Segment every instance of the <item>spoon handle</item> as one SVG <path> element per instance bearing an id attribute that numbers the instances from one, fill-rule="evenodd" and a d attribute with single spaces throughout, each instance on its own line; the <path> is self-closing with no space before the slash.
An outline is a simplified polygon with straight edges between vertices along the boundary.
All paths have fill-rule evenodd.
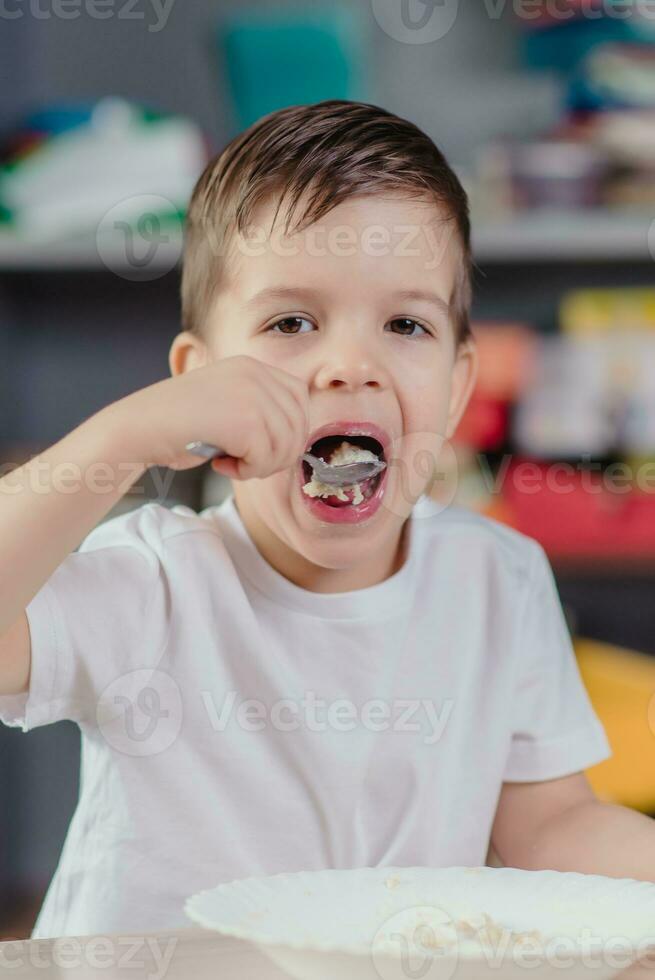
<path id="1" fill-rule="evenodd" d="M 226 457 L 228 454 L 218 447 L 211 444 L 200 441 L 195 441 L 186 445 L 185 449 L 192 454 L 208 459 Z"/>

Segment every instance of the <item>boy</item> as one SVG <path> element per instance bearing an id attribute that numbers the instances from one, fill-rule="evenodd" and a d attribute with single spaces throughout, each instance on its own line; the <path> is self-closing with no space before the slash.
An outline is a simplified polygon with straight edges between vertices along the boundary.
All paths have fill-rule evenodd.
<path id="1" fill-rule="evenodd" d="M 491 841 L 504 864 L 655 878 L 655 836 L 647 817 L 596 801 L 582 771 L 608 756 L 608 743 L 582 686 L 548 563 L 538 544 L 486 518 L 436 504 L 426 496 L 445 439 L 452 437 L 475 381 L 476 356 L 468 325 L 471 259 L 466 195 L 438 149 L 417 127 L 370 104 L 331 102 L 274 112 L 234 140 L 200 177 L 190 208 L 182 288 L 183 326 L 170 351 L 171 377 L 111 404 L 1 483 L 0 717 L 26 730 L 65 718 L 77 721 L 82 731 L 81 793 L 58 867 L 34 931 L 36 937 L 184 926 L 183 900 L 191 893 L 234 878 L 331 867 L 483 864 Z M 186 449 L 196 439 L 221 447 L 229 455 L 211 464 L 233 481 L 233 496 L 202 512 L 152 503 L 98 524 L 149 465 L 184 469 L 202 463 Z M 309 449 L 333 464 L 360 455 L 387 463 L 380 475 L 338 494 L 319 484 L 299 457 Z M 73 493 L 60 487 L 61 465 L 74 463 L 81 478 Z"/>

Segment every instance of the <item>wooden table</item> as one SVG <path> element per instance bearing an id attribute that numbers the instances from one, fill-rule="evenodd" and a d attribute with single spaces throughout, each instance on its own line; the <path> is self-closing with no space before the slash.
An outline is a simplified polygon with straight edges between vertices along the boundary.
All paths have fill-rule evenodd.
<path id="1" fill-rule="evenodd" d="M 225 938 L 208 930 L 191 928 L 149 934 L 52 939 L 17 940 L 0 943 L 0 977 L 36 980 L 131 980 L 288 980 L 288 976 L 253 946 L 240 940 Z"/>
<path id="2" fill-rule="evenodd" d="M 288 976 L 251 945 L 239 940 L 225 938 L 204 929 L 189 928 L 149 934 L 52 939 L 18 940 L 0 943 L 0 977 L 35 980 L 167 980 L 288 980 Z M 622 974 L 621 980 L 655 980 L 655 961 L 646 966 L 636 966 Z M 497 973 L 497 980 L 502 980 L 502 975 Z M 561 980 L 567 977 L 564 969 Z"/>

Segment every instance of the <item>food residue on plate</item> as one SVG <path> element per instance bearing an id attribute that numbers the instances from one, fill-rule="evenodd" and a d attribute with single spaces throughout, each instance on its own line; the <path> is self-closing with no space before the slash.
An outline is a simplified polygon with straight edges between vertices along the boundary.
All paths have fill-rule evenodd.
<path id="1" fill-rule="evenodd" d="M 398 952 L 399 940 L 409 950 L 437 950 L 444 951 L 467 948 L 471 951 L 487 948 L 506 950 L 511 947 L 519 947 L 529 943 L 543 944 L 544 936 L 537 930 L 515 931 L 497 922 L 487 913 L 473 914 L 454 920 L 441 909 L 422 909 L 405 909 L 393 916 L 389 926 L 377 935 L 375 945 L 378 950 L 388 948 L 390 952 Z M 395 875 L 385 880 L 385 885 L 392 888 L 401 881 Z"/>

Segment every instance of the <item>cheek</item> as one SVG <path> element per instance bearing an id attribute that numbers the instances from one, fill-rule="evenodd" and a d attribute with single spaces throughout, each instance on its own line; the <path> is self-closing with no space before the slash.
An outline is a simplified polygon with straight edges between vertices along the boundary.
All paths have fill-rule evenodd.
<path id="1" fill-rule="evenodd" d="M 249 353 L 249 348 L 247 342 L 236 332 L 230 332 L 222 337 L 217 347 L 217 352 L 220 357 L 223 358 L 241 355 Z"/>
<path id="2" fill-rule="evenodd" d="M 407 422 L 413 423 L 407 427 L 417 431 L 434 431 L 435 424 L 445 419 L 448 413 L 450 394 L 450 379 L 446 373 L 421 371 L 419 377 L 415 374 L 403 388 L 403 397 L 402 410 Z"/>
<path id="3" fill-rule="evenodd" d="M 279 471 L 259 480 L 251 481 L 253 485 L 253 491 L 259 499 L 262 509 L 270 513 L 274 510 L 279 501 L 284 501 L 288 500 L 289 491 L 297 477 L 297 472 L 295 466 L 288 469 Z"/>
<path id="4" fill-rule="evenodd" d="M 299 375 L 307 374 L 316 364 L 316 358 L 321 356 L 319 348 L 311 343 L 308 345 L 299 338 L 278 336 L 264 332 L 258 335 L 250 346 L 251 352 L 264 362 Z"/>

